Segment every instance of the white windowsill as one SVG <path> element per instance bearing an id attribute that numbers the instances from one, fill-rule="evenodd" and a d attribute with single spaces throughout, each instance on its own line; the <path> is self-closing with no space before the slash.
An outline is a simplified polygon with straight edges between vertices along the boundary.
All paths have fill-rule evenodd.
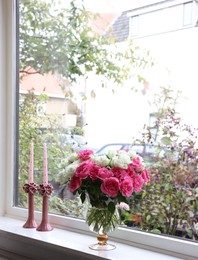
<path id="1" fill-rule="evenodd" d="M 109 240 L 116 245 L 116 249 L 111 251 L 96 251 L 89 249 L 89 245 L 96 242 L 96 237 L 61 229 L 55 228 L 51 231 L 45 232 L 36 231 L 36 229 L 31 229 L 23 228 L 24 221 L 6 217 L 0 217 L 0 254 L 2 249 L 5 257 L 5 252 L 16 253 L 14 254 L 20 255 L 20 258 L 10 258 L 13 259 L 26 259 L 29 253 L 31 259 L 53 259 L 53 254 L 56 254 L 59 260 L 59 254 L 72 257 L 71 259 L 98 259 L 98 257 L 102 259 L 111 259 L 115 260 L 126 259 L 139 259 L 137 260 L 145 259 L 159 260 L 167 259 L 165 260 L 182 259 L 186 258 L 178 258 L 160 253 L 150 251 L 133 246 L 131 246 Z M 42 250 L 44 250 L 44 255 L 40 258 L 39 255 Z"/>

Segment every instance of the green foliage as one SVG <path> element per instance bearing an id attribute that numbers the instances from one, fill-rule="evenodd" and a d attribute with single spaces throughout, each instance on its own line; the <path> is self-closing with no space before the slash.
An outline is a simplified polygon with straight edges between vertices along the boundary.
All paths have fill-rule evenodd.
<path id="1" fill-rule="evenodd" d="M 159 135 L 157 139 L 155 137 L 152 132 L 144 133 L 143 137 L 144 143 L 149 143 L 156 146 L 155 161 L 150 166 L 149 172 L 151 177 L 151 180 L 143 190 L 142 193 L 136 195 L 131 198 L 132 213 L 135 214 L 141 218 L 141 222 L 139 225 L 141 229 L 166 234 L 198 239 L 196 226 L 198 222 L 197 191 L 198 179 L 197 165 L 198 159 L 198 150 L 195 145 L 197 140 L 197 130 L 187 125 L 182 123 L 181 119 L 177 115 L 174 110 L 166 109 L 156 121 L 156 126 Z M 146 131 L 150 131 L 148 127 Z M 155 142 L 159 139 L 158 143 Z"/>
<path id="2" fill-rule="evenodd" d="M 58 137 L 63 130 L 56 118 L 49 117 L 45 116 L 37 116 L 37 106 L 41 99 L 46 100 L 45 95 L 35 96 L 33 92 L 29 92 L 24 98 L 24 101 L 20 104 L 19 109 L 19 140 L 18 163 L 19 167 L 18 172 L 18 205 L 26 206 L 27 197 L 22 188 L 24 184 L 28 182 L 29 163 L 30 145 L 33 141 L 34 145 L 34 181 L 39 184 L 42 183 L 43 173 L 43 145 L 45 141 L 47 143 L 48 153 L 48 161 L 49 181 L 54 185 L 58 185 L 54 181 L 58 172 L 60 161 L 68 155 L 71 151 L 71 145 L 63 145 Z M 45 128 L 41 127 L 46 124 L 48 126 L 56 126 L 56 129 L 52 128 Z M 40 202 L 38 200 L 38 205 Z M 36 202 L 36 207 L 38 206 Z"/>
<path id="3" fill-rule="evenodd" d="M 104 234 L 106 234 L 112 231 L 117 227 L 119 223 L 119 219 L 115 211 L 110 211 L 109 209 L 105 208 L 98 208 L 92 207 L 88 209 L 88 213 L 87 216 L 86 221 L 92 231 L 97 232 L 97 233 L 100 232 Z"/>
<path id="4" fill-rule="evenodd" d="M 71 134 L 83 136 L 84 132 L 82 128 L 80 127 L 72 127 L 71 130 Z"/>
<path id="5" fill-rule="evenodd" d="M 85 218 L 87 213 L 88 205 L 86 202 L 83 204 L 82 205 L 81 201 L 79 197 L 76 197 L 74 201 L 74 199 L 67 199 L 63 200 L 60 198 L 56 196 L 52 196 L 50 197 L 49 206 L 49 212 L 57 214 L 60 214 L 75 217 L 81 218 Z"/>
<path id="6" fill-rule="evenodd" d="M 120 51 L 110 39 L 106 39 L 104 36 L 95 34 L 89 25 L 91 20 L 96 18 L 86 10 L 83 5 L 83 0 L 80 5 L 77 0 L 71 1 L 69 9 L 58 7 L 56 1 L 47 2 L 34 0 L 30 1 L 22 0 L 20 2 L 20 58 L 20 72 L 27 73 L 46 73 L 48 72 L 57 73 L 71 82 L 75 82 L 79 76 L 86 76 L 89 71 L 93 72 L 97 75 L 101 75 L 108 80 L 113 80 L 116 84 L 120 84 L 125 80 L 129 78 L 129 73 L 133 65 L 137 67 L 143 67 L 152 62 L 147 52 L 141 53 L 140 49 L 132 43 L 129 43 L 127 49 Z M 115 48 L 109 48 L 110 43 Z"/>

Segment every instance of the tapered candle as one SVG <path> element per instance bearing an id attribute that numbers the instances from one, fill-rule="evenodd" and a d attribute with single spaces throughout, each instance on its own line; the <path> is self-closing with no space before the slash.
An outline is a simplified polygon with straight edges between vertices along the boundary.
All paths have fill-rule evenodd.
<path id="1" fill-rule="evenodd" d="M 29 169 L 29 183 L 33 183 L 34 179 L 33 180 L 34 165 L 34 145 L 32 142 L 30 145 L 30 154 Z"/>
<path id="2" fill-rule="evenodd" d="M 43 163 L 44 169 L 43 168 L 44 172 L 43 179 L 43 184 L 46 185 L 48 184 L 48 173 L 47 158 L 47 148 L 45 142 L 44 144 L 43 152 L 44 160 L 44 165 Z"/>

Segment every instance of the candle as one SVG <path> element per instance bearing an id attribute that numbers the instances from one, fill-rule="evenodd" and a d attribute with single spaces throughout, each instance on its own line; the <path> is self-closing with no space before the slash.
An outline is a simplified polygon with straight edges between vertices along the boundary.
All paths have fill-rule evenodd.
<path id="1" fill-rule="evenodd" d="M 30 155 L 29 170 L 29 183 L 33 183 L 34 180 L 33 179 L 34 163 L 34 145 L 35 144 L 31 143 L 30 148 Z"/>
<path id="2" fill-rule="evenodd" d="M 49 184 L 48 183 L 48 176 L 47 161 L 47 148 L 45 143 L 44 142 L 43 154 L 44 152 L 43 156 L 44 154 L 44 165 L 43 163 L 44 168 L 43 183 L 45 185 Z"/>

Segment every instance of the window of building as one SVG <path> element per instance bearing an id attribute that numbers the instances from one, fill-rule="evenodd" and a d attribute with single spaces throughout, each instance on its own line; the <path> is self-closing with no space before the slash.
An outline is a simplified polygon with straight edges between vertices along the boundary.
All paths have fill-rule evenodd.
<path id="1" fill-rule="evenodd" d="M 190 3 L 184 3 L 183 6 L 183 26 L 190 26 L 192 23 L 192 9 L 193 5 L 192 2 L 188 2 Z"/>
<path id="2" fill-rule="evenodd" d="M 152 8 L 148 7 L 143 10 L 135 11 L 133 16 L 133 12 L 129 13 L 130 18 L 129 27 L 131 32 L 130 37 L 143 37 L 151 35 L 164 33 L 178 30 L 182 29 L 187 26 L 192 26 L 193 2 L 179 3 L 175 1 L 171 3 L 165 2 L 164 5 L 157 5 Z M 138 29 L 138 35 L 137 32 L 137 27 Z M 174 18 L 177 17 L 177 19 Z M 138 23 L 138 27 L 137 26 Z"/>
<path id="3" fill-rule="evenodd" d="M 37 115 L 41 116 L 45 115 L 46 111 L 46 102 L 42 102 L 44 101 L 40 102 L 37 104 Z"/>
<path id="4" fill-rule="evenodd" d="M 133 37 L 138 36 L 139 19 L 139 16 L 132 16 L 134 17 L 130 17 L 130 26 L 129 24 L 130 32 L 130 36 Z"/>

